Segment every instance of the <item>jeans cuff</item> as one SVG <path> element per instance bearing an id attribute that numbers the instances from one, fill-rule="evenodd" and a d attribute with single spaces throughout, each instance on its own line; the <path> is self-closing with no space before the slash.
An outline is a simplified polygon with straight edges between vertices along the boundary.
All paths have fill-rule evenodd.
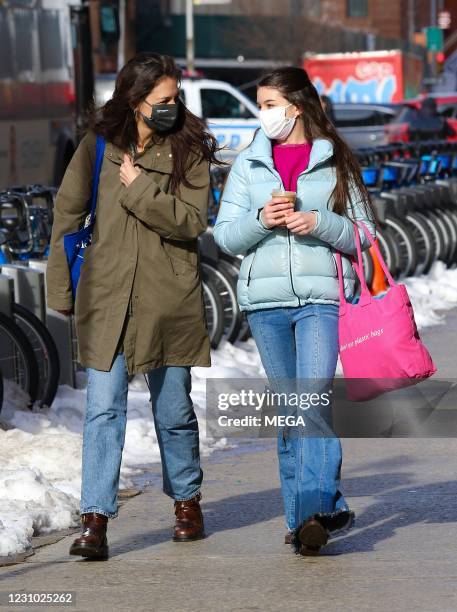
<path id="1" fill-rule="evenodd" d="M 86 509 L 80 509 L 80 515 L 87 513 L 95 512 L 103 515 L 108 517 L 109 518 L 115 518 L 118 516 L 118 512 L 113 513 L 107 512 L 95 506 L 93 506 Z"/>
<path id="2" fill-rule="evenodd" d="M 200 489 L 199 489 L 189 497 L 184 497 L 186 498 L 172 496 L 170 495 L 176 501 L 188 501 L 194 498 L 198 495 L 200 494 Z"/>
<path id="3" fill-rule="evenodd" d="M 355 516 L 354 512 L 349 510 L 349 508 L 342 508 L 332 513 L 317 513 L 312 517 L 317 520 L 327 529 L 329 533 L 333 535 L 337 532 L 341 532 L 350 529 L 353 525 L 355 520 Z"/>

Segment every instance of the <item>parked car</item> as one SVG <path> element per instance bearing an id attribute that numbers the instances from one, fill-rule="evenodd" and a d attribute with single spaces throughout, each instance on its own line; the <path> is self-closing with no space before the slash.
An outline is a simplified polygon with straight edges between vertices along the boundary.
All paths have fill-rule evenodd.
<path id="1" fill-rule="evenodd" d="M 340 134 L 351 148 L 355 149 L 359 148 L 381 146 L 388 143 L 386 136 L 385 126 L 393 120 L 397 114 L 397 105 L 393 104 L 349 103 L 333 103 L 333 109 L 335 120 L 335 126 Z"/>
<path id="2" fill-rule="evenodd" d="M 386 134 L 387 142 L 391 143 L 396 142 L 408 142 L 410 139 L 410 124 L 413 120 L 422 102 L 427 96 L 435 99 L 439 115 L 445 118 L 447 122 L 455 132 L 455 136 L 448 136 L 446 140 L 453 141 L 457 140 L 457 92 L 450 94 L 423 94 L 417 98 L 406 100 L 401 103 L 398 107 L 397 114 L 394 120 L 386 126 Z"/>

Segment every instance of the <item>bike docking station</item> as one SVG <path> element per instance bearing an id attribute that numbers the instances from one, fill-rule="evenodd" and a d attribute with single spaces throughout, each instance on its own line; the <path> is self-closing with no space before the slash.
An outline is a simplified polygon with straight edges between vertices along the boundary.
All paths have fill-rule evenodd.
<path id="1" fill-rule="evenodd" d="M 10 263 L 12 264 L 1 264 L 1 273 L 13 279 L 14 287 L 14 301 L 25 307 L 46 325 L 45 308 L 45 286 L 43 273 L 23 265 Z"/>
<path id="2" fill-rule="evenodd" d="M 0 273 L 0 313 L 11 319 L 12 315 L 14 298 L 14 280 L 5 274 Z M 1 372 L 4 379 L 13 378 L 15 377 L 15 363 L 8 358 L 11 353 L 12 343 L 7 339 L 0 343 L 0 356 Z"/>
<path id="3" fill-rule="evenodd" d="M 18 264 L 14 263 L 0 264 L 0 311 L 7 316 L 14 319 L 13 302 L 19 304 L 35 315 L 48 329 L 55 343 L 59 357 L 60 369 L 59 384 L 66 384 L 75 388 L 74 337 L 71 319 L 46 307 L 46 261 L 40 260 L 27 260 Z M 4 378 L 15 378 L 13 370 L 14 364 L 4 358 L 2 369 Z M 11 347 L 2 346 L 0 350 L 0 359 L 6 354 L 11 355 Z"/>
<path id="4" fill-rule="evenodd" d="M 77 366 L 75 356 L 75 347 L 76 341 L 72 319 L 72 316 L 66 316 L 47 307 L 45 298 L 46 292 L 46 272 L 47 260 L 30 259 L 28 262 L 28 267 L 43 278 L 43 291 L 45 324 L 52 336 L 56 345 L 58 351 L 60 364 L 60 378 L 59 383 L 68 385 L 76 389 L 76 374 Z"/>

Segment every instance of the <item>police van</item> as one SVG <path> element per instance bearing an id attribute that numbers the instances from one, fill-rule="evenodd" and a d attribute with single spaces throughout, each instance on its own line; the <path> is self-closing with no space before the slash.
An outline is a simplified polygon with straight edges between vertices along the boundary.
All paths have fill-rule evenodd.
<path id="1" fill-rule="evenodd" d="M 197 116 L 205 120 L 210 130 L 216 137 L 220 146 L 224 148 L 220 156 L 227 161 L 232 161 L 236 155 L 252 141 L 256 129 L 260 126 L 257 107 L 253 102 L 235 87 L 223 81 L 200 78 L 184 78 L 181 84 L 181 96 L 188 109 Z M 95 96 L 97 104 L 102 105 L 111 97 L 114 90 L 115 75 L 101 75 L 96 79 Z"/>

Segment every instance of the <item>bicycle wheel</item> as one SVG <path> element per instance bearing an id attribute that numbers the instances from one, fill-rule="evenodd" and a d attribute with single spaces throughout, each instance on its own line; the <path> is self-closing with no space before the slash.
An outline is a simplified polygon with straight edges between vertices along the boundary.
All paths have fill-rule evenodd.
<path id="1" fill-rule="evenodd" d="M 389 270 L 393 277 L 397 277 L 398 273 L 400 255 L 391 234 L 390 229 L 386 226 L 384 226 L 377 231 L 377 236 L 379 248 Z"/>
<path id="2" fill-rule="evenodd" d="M 440 235 L 441 239 L 441 249 L 439 259 L 446 263 L 447 260 L 447 256 L 449 249 L 450 241 L 450 237 L 447 228 L 439 215 L 436 210 L 432 210 L 428 213 L 429 218 L 436 227 Z"/>
<path id="3" fill-rule="evenodd" d="M 406 219 L 413 234 L 418 254 L 418 263 L 414 275 L 427 274 L 431 267 L 434 261 L 433 238 L 431 234 L 431 231 L 426 221 L 415 212 L 410 212 L 406 214 Z"/>
<path id="4" fill-rule="evenodd" d="M 40 407 L 50 407 L 56 395 L 59 383 L 60 375 L 60 365 L 58 352 L 54 341 L 50 333 L 40 319 L 27 309 L 18 303 L 13 303 L 13 318 L 26 335 L 34 351 L 39 370 L 39 379 L 38 398 Z"/>
<path id="5" fill-rule="evenodd" d="M 434 221 L 434 219 L 429 216 L 428 212 L 416 212 L 416 215 L 420 218 L 424 220 L 430 230 L 430 234 L 432 241 L 433 262 L 441 258 L 441 255 L 444 251 L 444 239 L 442 236 L 441 231 Z"/>
<path id="6" fill-rule="evenodd" d="M 5 379 L 11 379 L 22 389 L 29 395 L 29 407 L 31 407 L 38 397 L 39 379 L 39 370 L 34 351 L 27 337 L 20 327 L 11 318 L 0 312 L 0 368 Z"/>
<path id="7" fill-rule="evenodd" d="M 202 276 L 203 296 L 207 326 L 212 348 L 217 348 L 222 338 L 224 330 L 224 315 L 223 304 L 217 289 L 211 279 L 210 279 L 203 268 L 202 270 Z"/>
<path id="8" fill-rule="evenodd" d="M 457 242 L 457 231 L 453 221 L 447 213 L 446 209 L 436 209 L 436 212 L 442 223 L 445 226 L 449 242 L 448 240 L 446 255 L 446 261 L 449 265 L 452 262 Z"/>
<path id="9" fill-rule="evenodd" d="M 224 262 L 218 262 L 215 268 L 207 263 L 202 262 L 202 267 L 206 272 L 208 276 L 213 282 L 216 287 L 223 304 L 224 334 L 229 342 L 233 343 L 237 339 L 241 325 L 241 318 L 238 306 L 236 292 L 236 288 L 229 271 L 224 265 Z"/>
<path id="10" fill-rule="evenodd" d="M 362 253 L 362 260 L 364 271 L 366 282 L 369 287 L 373 281 L 374 269 L 374 265 L 372 257 L 368 250 L 364 250 Z"/>
<path id="11" fill-rule="evenodd" d="M 400 250 L 400 266 L 399 275 L 400 277 L 411 276 L 414 272 L 416 270 L 418 258 L 417 250 L 414 243 L 414 238 L 412 233 L 408 226 L 401 220 L 389 214 L 386 217 L 385 222 L 394 234 L 395 240 Z"/>
<path id="12" fill-rule="evenodd" d="M 448 209 L 447 212 L 448 215 L 451 219 L 453 223 L 457 230 L 457 213 L 456 211 L 452 209 Z M 453 257 L 454 264 L 457 260 L 457 243 L 455 246 Z"/>
<path id="13" fill-rule="evenodd" d="M 0 412 L 1 412 L 3 404 L 3 393 L 4 395 L 3 386 L 3 377 L 0 369 Z"/>
<path id="14" fill-rule="evenodd" d="M 220 253 L 220 258 L 231 272 L 235 283 L 236 283 L 238 279 L 239 271 L 241 264 L 241 259 L 238 257 L 234 257 L 223 252 Z M 245 311 L 240 312 L 241 320 L 241 325 L 238 337 L 238 340 L 244 342 L 248 340 L 252 336 L 251 332 L 246 316 Z"/>

